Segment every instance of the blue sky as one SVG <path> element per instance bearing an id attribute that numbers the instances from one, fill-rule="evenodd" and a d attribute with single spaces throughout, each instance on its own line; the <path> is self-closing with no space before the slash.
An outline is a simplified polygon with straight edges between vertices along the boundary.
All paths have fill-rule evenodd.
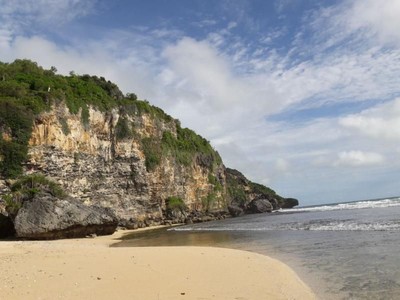
<path id="1" fill-rule="evenodd" d="M 116 82 L 124 92 L 132 92 L 160 107 L 208 139 L 221 154 L 226 165 L 240 170 L 252 180 L 266 184 L 284 196 L 298 198 L 305 205 L 400 195 L 398 184 L 400 177 L 400 42 L 400 0 L 341 0 L 333 1 L 281 0 L 194 0 L 120 1 L 90 0 L 40 0 L 34 1 L 0 0 L 0 60 L 10 62 L 17 58 L 29 58 L 46 67 L 56 66 L 60 74 L 67 74 L 72 70 L 79 74 L 97 74 Z"/>

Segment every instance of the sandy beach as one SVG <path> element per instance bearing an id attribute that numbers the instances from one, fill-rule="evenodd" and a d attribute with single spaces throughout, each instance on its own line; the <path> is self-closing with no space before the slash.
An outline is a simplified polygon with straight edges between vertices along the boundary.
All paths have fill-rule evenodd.
<path id="1" fill-rule="evenodd" d="M 0 299 L 7 299 L 178 299 L 316 299 L 313 293 L 288 266 L 274 259 L 258 254 L 236 250 L 207 247 L 140 247 L 136 248 L 108 247 L 113 243 L 118 242 L 118 238 L 127 232 L 121 231 L 111 236 L 83 239 L 48 241 L 0 241 Z"/>

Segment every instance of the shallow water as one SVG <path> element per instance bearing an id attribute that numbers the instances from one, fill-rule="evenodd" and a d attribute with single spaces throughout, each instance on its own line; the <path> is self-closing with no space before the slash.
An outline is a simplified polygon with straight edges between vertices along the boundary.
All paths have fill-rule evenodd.
<path id="1" fill-rule="evenodd" d="M 270 214 L 250 215 L 243 217 L 211 222 L 138 233 L 135 233 L 116 246 L 161 246 L 172 245 L 228 247 L 256 252 L 274 257 L 291 266 L 310 287 L 316 292 L 320 299 L 400 299 L 400 198 L 375 201 L 366 201 L 344 204 L 298 209 Z"/>

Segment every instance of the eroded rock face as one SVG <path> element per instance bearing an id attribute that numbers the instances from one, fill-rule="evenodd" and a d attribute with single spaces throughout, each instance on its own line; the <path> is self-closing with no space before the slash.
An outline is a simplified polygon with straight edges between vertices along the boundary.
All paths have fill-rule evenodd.
<path id="1" fill-rule="evenodd" d="M 246 211 L 249 213 L 259 213 L 272 212 L 273 208 L 272 204 L 266 199 L 254 199 L 256 200 L 252 200 L 247 207 Z"/>
<path id="2" fill-rule="evenodd" d="M 59 199 L 47 194 L 41 194 L 29 201 L 25 201 L 22 207 L 19 211 L 14 221 L 16 236 L 20 238 L 31 239 L 49 239 L 85 237 L 92 234 L 101 235 L 111 234 L 115 231 L 118 224 L 118 220 L 110 209 L 101 207 L 93 206 L 88 207 L 75 199 L 68 197 L 64 199 Z"/>
<path id="3" fill-rule="evenodd" d="M 70 114 L 67 108 L 61 105 L 43 114 L 36 119 L 29 144 L 29 159 L 27 163 L 26 174 L 38 172 L 59 183 L 69 195 L 88 205 L 107 207 L 113 210 L 122 225 L 126 223 L 128 227 L 138 226 L 148 220 L 154 223 L 160 222 L 167 217 L 162 213 L 166 211 L 165 199 L 173 195 L 184 200 L 189 212 L 203 210 L 203 199 L 207 197 L 210 193 L 214 193 L 217 200 L 211 203 L 210 209 L 226 209 L 226 205 L 222 200 L 225 193 L 225 168 L 221 163 L 213 165 L 206 157 L 197 156 L 190 165 L 181 165 L 170 155 L 164 155 L 159 164 L 152 170 L 146 169 L 146 158 L 142 142 L 145 138 L 161 139 L 165 131 L 177 136 L 176 121 L 159 119 L 147 114 L 135 114 L 122 116 L 118 110 L 102 113 L 90 107 L 89 125 L 84 126 L 79 115 Z M 135 135 L 121 139 L 115 137 L 116 125 L 121 117 L 126 119 Z M 210 176 L 219 179 L 222 189 L 215 193 L 214 186 L 209 181 Z M 68 125 L 68 132 L 64 131 L 60 121 Z"/>

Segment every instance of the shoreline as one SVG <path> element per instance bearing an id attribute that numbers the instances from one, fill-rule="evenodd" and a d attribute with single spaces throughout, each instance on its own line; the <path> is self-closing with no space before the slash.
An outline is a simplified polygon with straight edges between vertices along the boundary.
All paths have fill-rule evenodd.
<path id="1" fill-rule="evenodd" d="M 123 237 L 139 230 L 120 230 L 112 235 L 93 238 L 46 241 L 0 241 L 0 294 L 7 299 L 111 299 L 168 299 L 316 299 L 315 295 L 293 270 L 280 261 L 263 255 L 245 251 L 223 248 L 187 246 L 182 247 L 110 247 Z M 151 230 L 156 228 L 145 228 L 144 230 Z"/>

